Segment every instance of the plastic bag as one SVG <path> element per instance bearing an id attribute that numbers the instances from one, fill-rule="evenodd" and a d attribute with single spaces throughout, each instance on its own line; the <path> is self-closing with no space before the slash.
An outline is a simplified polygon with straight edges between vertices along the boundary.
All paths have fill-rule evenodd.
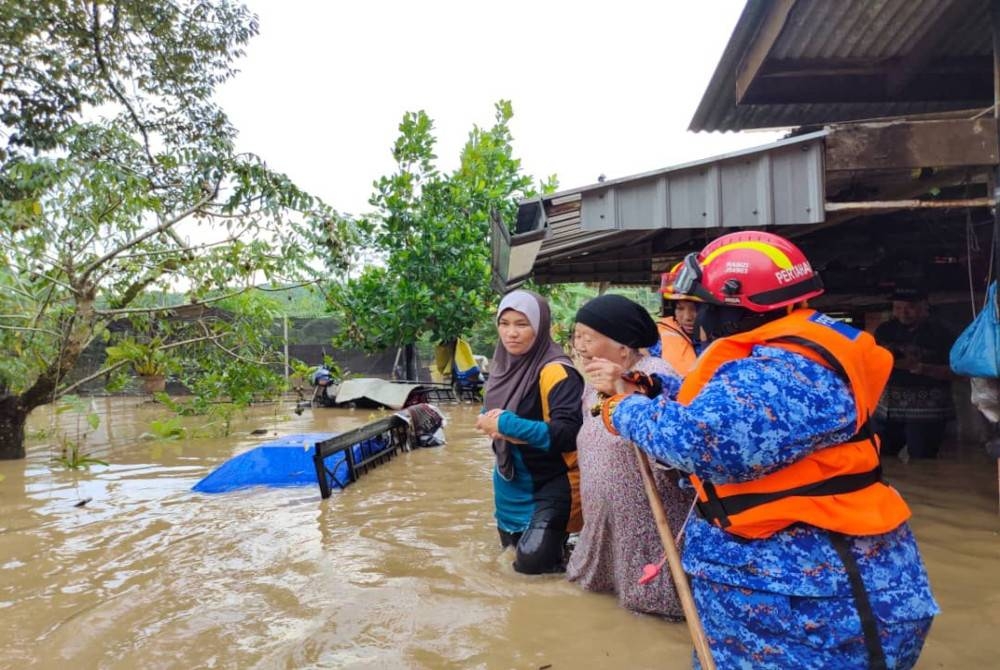
<path id="1" fill-rule="evenodd" d="M 970 399 L 972 404 L 992 423 L 1000 423 L 1000 380 L 983 378 L 974 378 L 970 379 L 971 388 Z"/>
<path id="2" fill-rule="evenodd" d="M 959 336 L 950 350 L 949 360 L 951 369 L 957 374 L 972 377 L 1000 378 L 1000 320 L 997 313 L 996 294 L 997 282 L 990 283 L 987 293 L 986 304 L 974 320 Z"/>

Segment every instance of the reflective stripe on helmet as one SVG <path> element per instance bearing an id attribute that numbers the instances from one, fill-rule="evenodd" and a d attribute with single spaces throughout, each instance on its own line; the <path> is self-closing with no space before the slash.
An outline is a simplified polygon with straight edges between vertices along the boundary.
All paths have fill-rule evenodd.
<path id="1" fill-rule="evenodd" d="M 718 256 L 729 251 L 740 249 L 745 249 L 754 250 L 764 254 L 781 270 L 789 270 L 793 267 L 793 263 L 784 252 L 770 244 L 758 241 L 739 241 L 722 246 L 708 254 L 701 262 L 701 266 L 706 266 Z"/>

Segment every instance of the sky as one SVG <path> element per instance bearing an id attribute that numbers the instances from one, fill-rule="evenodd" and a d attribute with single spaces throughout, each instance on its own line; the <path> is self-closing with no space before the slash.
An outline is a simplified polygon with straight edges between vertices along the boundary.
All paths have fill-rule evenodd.
<path id="1" fill-rule="evenodd" d="M 220 89 L 218 99 L 240 133 L 238 148 L 261 155 L 273 169 L 287 173 L 295 183 L 347 215 L 368 212 L 373 181 L 395 170 L 391 150 L 404 112 L 424 109 L 434 122 L 439 169 L 449 171 L 457 167 L 460 151 L 474 125 L 492 126 L 495 101 L 508 98 L 513 104 L 514 155 L 522 160 L 523 172 L 538 180 L 555 173 L 561 190 L 595 183 L 600 175 L 614 179 L 777 140 L 779 133 L 691 133 L 686 130 L 742 9 L 744 0 L 575 1 L 549 0 L 491 2 L 428 0 L 243 0 L 260 18 L 260 31 L 236 66 L 242 71 Z"/>

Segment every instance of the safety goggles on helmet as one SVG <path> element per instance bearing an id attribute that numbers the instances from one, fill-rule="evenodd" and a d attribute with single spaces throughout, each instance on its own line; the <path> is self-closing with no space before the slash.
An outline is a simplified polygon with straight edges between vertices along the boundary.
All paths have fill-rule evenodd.
<path id="1" fill-rule="evenodd" d="M 702 276 L 702 271 L 697 259 L 697 253 L 689 253 L 682 262 L 675 275 L 673 288 L 675 293 L 686 294 L 691 294 L 695 286 L 700 280 Z"/>
<path id="2" fill-rule="evenodd" d="M 718 300 L 702 286 L 701 281 L 703 275 L 701 266 L 699 262 L 697 253 L 693 252 L 686 256 L 674 274 L 673 293 L 681 295 L 690 296 L 694 299 L 717 304 Z"/>

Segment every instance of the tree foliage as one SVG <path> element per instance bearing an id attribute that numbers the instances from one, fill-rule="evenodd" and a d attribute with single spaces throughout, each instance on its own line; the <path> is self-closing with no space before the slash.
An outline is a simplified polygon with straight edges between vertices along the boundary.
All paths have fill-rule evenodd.
<path id="1" fill-rule="evenodd" d="M 461 153 L 460 166 L 449 175 L 437 169 L 433 122 L 424 111 L 406 113 L 399 127 L 400 134 L 392 149 L 397 171 L 378 180 L 370 202 L 378 213 L 361 223 L 368 244 L 379 260 L 355 276 L 332 289 L 332 308 L 344 317 L 342 341 L 372 352 L 415 342 L 423 336 L 444 343 L 464 334 L 488 316 L 496 299 L 490 288 L 489 228 L 492 211 L 504 221 L 515 221 L 518 200 L 535 194 L 531 178 L 522 174 L 520 161 L 514 158 L 509 124 L 514 112 L 508 100 L 496 103 L 494 125 L 487 129 L 474 127 Z M 554 179 L 541 187 L 551 190 Z"/>
<path id="2" fill-rule="evenodd" d="M 97 339 L 114 345 L 124 325 L 145 344 L 158 337 L 172 356 L 193 354 L 195 341 L 215 352 L 228 349 L 234 362 L 261 361 L 266 350 L 248 336 L 259 322 L 259 310 L 241 319 L 211 319 L 205 307 L 235 297 L 261 283 L 287 285 L 315 280 L 306 258 L 320 248 L 333 267 L 344 268 L 353 233 L 349 222 L 253 155 L 235 151 L 235 129 L 213 99 L 214 88 L 235 74 L 234 62 L 257 31 L 257 20 L 243 5 L 227 0 L 38 0 L 0 3 L 0 171 L 0 427 L 0 457 L 23 457 L 23 421 L 28 411 L 73 389 L 66 380 L 82 350 Z M 149 297 L 151 291 L 184 291 L 186 305 L 162 305 Z"/>

